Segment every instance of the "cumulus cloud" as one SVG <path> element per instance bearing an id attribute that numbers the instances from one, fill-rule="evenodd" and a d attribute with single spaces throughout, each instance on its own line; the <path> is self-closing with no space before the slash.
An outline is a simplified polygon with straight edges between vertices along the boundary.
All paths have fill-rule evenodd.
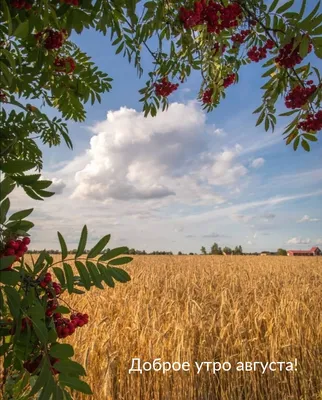
<path id="1" fill-rule="evenodd" d="M 312 218 L 307 215 L 304 215 L 301 219 L 297 221 L 298 223 L 311 222 L 317 222 L 321 220 L 317 218 Z"/>
<path id="2" fill-rule="evenodd" d="M 315 243 L 318 245 L 322 245 L 322 238 L 319 238 L 315 240 Z"/>
<path id="3" fill-rule="evenodd" d="M 50 191 L 55 192 L 56 196 L 58 194 L 61 194 L 66 186 L 65 182 L 62 179 L 52 178 L 52 183 L 50 187 L 47 189 Z"/>
<path id="4" fill-rule="evenodd" d="M 106 120 L 95 125 L 92 129 L 94 133 L 85 157 L 85 166 L 75 174 L 76 188 L 72 197 L 77 198 L 93 199 L 103 201 L 108 199 L 127 200 L 143 200 L 164 199 L 173 195 L 178 199 L 194 199 L 199 203 L 223 203 L 223 198 L 214 192 L 205 180 L 202 184 L 198 175 L 201 166 L 204 161 L 203 156 L 207 148 L 207 142 L 199 133 L 206 128 L 205 115 L 192 101 L 186 105 L 177 103 L 171 104 L 167 112 L 158 114 L 155 118 L 149 117 L 145 118 L 143 113 L 123 107 L 116 111 L 109 111 Z"/>
<path id="5" fill-rule="evenodd" d="M 257 158 L 252 161 L 251 166 L 253 168 L 259 168 L 263 166 L 265 162 L 264 158 Z"/>
<path id="6" fill-rule="evenodd" d="M 305 238 L 307 239 L 299 237 L 298 237 L 294 237 L 290 239 L 287 242 L 287 244 L 296 244 L 294 245 L 303 244 L 307 244 L 311 243 L 311 239 L 309 238 Z"/>
<path id="7" fill-rule="evenodd" d="M 214 155 L 212 165 L 207 165 L 200 174 L 207 177 L 209 183 L 213 185 L 224 186 L 232 185 L 237 182 L 248 173 L 247 168 L 238 161 L 238 156 L 242 149 L 240 145 L 236 144 L 235 148 L 226 150 L 216 155 Z"/>

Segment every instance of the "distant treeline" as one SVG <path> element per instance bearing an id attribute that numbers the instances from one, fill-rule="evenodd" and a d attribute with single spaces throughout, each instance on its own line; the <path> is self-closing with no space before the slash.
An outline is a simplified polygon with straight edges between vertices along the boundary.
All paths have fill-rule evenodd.
<path id="1" fill-rule="evenodd" d="M 209 252 L 207 252 L 206 247 L 202 246 L 199 254 L 206 255 L 259 255 L 263 254 L 272 255 L 287 255 L 286 250 L 280 248 L 275 252 L 271 252 L 265 251 L 260 253 L 258 252 L 251 252 L 249 253 L 243 252 L 242 246 L 236 246 L 234 250 L 226 246 L 222 248 L 215 242 L 211 247 Z M 172 255 L 175 254 L 171 251 L 157 251 L 147 252 L 144 250 L 139 250 L 132 248 L 124 252 L 124 254 L 135 255 Z M 42 249 L 51 254 L 61 254 L 61 250 L 47 249 Z M 198 253 L 192 253 L 194 252 L 185 253 L 180 251 L 176 254 L 181 255 L 198 255 Z M 29 250 L 28 253 L 33 254 L 39 253 L 43 250 Z M 69 250 L 69 254 L 76 254 L 77 250 L 78 249 L 74 249 L 70 251 Z M 109 252 L 111 250 L 108 248 L 101 253 Z M 86 254 L 90 251 L 85 249 L 84 254 Z"/>

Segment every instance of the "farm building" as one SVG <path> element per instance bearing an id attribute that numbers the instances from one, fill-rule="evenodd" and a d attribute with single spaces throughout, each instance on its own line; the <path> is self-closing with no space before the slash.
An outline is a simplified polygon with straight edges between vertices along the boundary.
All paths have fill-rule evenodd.
<path id="1" fill-rule="evenodd" d="M 313 247 L 309 250 L 288 250 L 287 253 L 288 256 L 318 256 L 322 254 L 321 250 L 317 247 Z"/>

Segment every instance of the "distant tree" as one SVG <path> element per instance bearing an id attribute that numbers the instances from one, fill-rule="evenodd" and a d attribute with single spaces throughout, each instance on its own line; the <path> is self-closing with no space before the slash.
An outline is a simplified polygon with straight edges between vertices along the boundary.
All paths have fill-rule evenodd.
<path id="1" fill-rule="evenodd" d="M 232 254 L 232 249 L 226 246 L 225 246 L 223 250 L 223 253 L 228 254 Z"/>
<path id="2" fill-rule="evenodd" d="M 178 255 L 182 255 L 184 254 L 180 251 L 179 250 Z"/>
<path id="3" fill-rule="evenodd" d="M 222 251 L 221 247 L 219 247 L 217 243 L 214 243 L 211 248 L 211 249 L 210 253 L 214 255 L 222 255 Z"/>
<path id="4" fill-rule="evenodd" d="M 234 252 L 235 255 L 242 255 L 243 253 L 242 246 L 238 245 L 240 246 L 236 246 Z"/>
<path id="5" fill-rule="evenodd" d="M 133 248 L 132 247 L 129 251 L 130 256 L 131 255 L 135 255 L 136 254 L 136 250 Z"/>
<path id="6" fill-rule="evenodd" d="M 284 256 L 288 255 L 287 254 L 287 251 L 285 249 L 279 248 L 277 251 L 277 255 Z"/>
<path id="7" fill-rule="evenodd" d="M 203 246 L 202 246 L 200 251 L 201 251 L 202 254 L 205 255 L 207 254 L 206 248 Z"/>

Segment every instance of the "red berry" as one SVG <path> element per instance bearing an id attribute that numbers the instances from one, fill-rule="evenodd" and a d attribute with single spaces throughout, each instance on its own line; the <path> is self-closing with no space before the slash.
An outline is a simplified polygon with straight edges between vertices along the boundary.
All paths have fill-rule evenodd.
<path id="1" fill-rule="evenodd" d="M 304 87 L 299 85 L 295 87 L 289 92 L 285 98 L 285 104 L 287 108 L 291 108 L 293 109 L 300 108 L 305 105 L 312 94 L 316 91 L 317 87 L 318 86 L 314 85 L 313 86 L 313 81 L 309 81 L 307 82 L 312 82 L 310 86 Z"/>
<path id="2" fill-rule="evenodd" d="M 299 45 L 294 49 L 293 50 L 294 39 L 292 39 L 290 43 L 287 44 L 282 48 L 279 51 L 278 57 L 274 59 L 279 65 L 285 68 L 291 68 L 298 64 L 302 62 L 302 58 L 299 53 L 299 51 L 300 45 Z M 309 54 L 312 50 L 312 44 L 308 44 L 308 52 Z"/>
<path id="3" fill-rule="evenodd" d="M 10 240 L 6 245 L 6 247 L 11 248 L 15 250 L 19 247 L 19 243 L 17 246 L 16 241 L 12 240 Z"/>
<path id="4" fill-rule="evenodd" d="M 29 237 L 25 237 L 22 239 L 22 243 L 25 245 L 29 245 L 31 241 Z"/>
<path id="5" fill-rule="evenodd" d="M 22 251 L 23 253 L 27 252 L 28 248 L 25 244 L 22 243 L 19 247 L 18 251 Z"/>
<path id="6" fill-rule="evenodd" d="M 10 256 L 15 255 L 15 249 L 11 248 L 7 248 L 5 251 L 5 255 L 8 256 Z"/>
<path id="7" fill-rule="evenodd" d="M 21 257 L 24 255 L 24 251 L 19 250 L 16 252 L 16 256 L 20 258 Z"/>

